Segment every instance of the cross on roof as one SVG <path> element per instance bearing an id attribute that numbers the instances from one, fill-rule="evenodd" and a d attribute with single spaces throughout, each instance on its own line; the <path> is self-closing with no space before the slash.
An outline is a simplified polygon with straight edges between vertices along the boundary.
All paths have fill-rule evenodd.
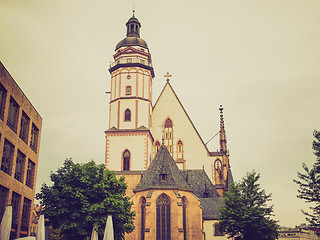
<path id="1" fill-rule="evenodd" d="M 166 75 L 163 76 L 167 78 L 166 80 L 167 82 L 171 80 L 169 78 L 173 76 L 169 74 L 169 73 L 168 71 Z"/>

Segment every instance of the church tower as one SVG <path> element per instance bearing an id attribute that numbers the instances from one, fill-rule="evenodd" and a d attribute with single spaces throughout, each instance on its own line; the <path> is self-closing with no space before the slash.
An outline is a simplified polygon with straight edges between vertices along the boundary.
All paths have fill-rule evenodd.
<path id="1" fill-rule="evenodd" d="M 127 30 L 126 37 L 116 45 L 114 57 L 114 62 L 110 64 L 109 71 L 111 75 L 111 87 L 109 107 L 109 129 L 105 131 L 106 141 L 106 148 L 105 163 L 107 168 L 113 170 L 142 170 L 147 169 L 151 161 L 153 140 L 151 132 L 152 96 L 152 80 L 155 76 L 152 64 L 151 55 L 146 42 L 140 38 L 140 32 L 141 24 L 135 16 L 133 11 L 133 15 L 126 24 Z"/>

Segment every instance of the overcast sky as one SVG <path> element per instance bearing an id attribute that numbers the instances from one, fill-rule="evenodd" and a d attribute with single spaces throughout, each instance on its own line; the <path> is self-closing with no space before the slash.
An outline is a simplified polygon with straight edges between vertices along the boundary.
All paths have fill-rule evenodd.
<path id="1" fill-rule="evenodd" d="M 224 105 L 225 121 L 230 159 L 235 180 L 239 181 L 249 171 L 254 169 L 261 174 L 261 184 L 267 193 L 271 193 L 275 211 L 275 218 L 284 226 L 294 226 L 306 221 L 300 209 L 309 209 L 304 201 L 296 198 L 297 186 L 293 182 L 304 161 L 310 167 L 315 161 L 311 146 L 314 128 L 320 130 L 320 103 L 319 99 L 320 77 L 320 0 L 200 0 L 196 1 L 148 0 L 135 0 L 136 16 L 142 24 L 141 37 L 147 42 L 151 52 L 156 76 L 153 82 L 153 100 L 156 100 L 165 83 L 164 74 L 168 71 L 173 75 L 171 83 L 205 143 L 219 130 L 219 104 Z M 93 159 L 98 163 L 104 163 L 105 145 L 104 133 L 108 125 L 108 96 L 104 93 L 110 90 L 110 76 L 108 70 L 116 44 L 126 36 L 125 24 L 132 14 L 132 0 L 0 0 L 0 60 L 19 85 L 43 118 L 43 122 L 37 182 L 37 192 L 44 182 L 50 184 L 49 173 L 61 166 L 66 158 L 72 157 L 75 162 L 86 162 Z M 211 151 L 218 149 L 217 138 L 208 145 Z"/>

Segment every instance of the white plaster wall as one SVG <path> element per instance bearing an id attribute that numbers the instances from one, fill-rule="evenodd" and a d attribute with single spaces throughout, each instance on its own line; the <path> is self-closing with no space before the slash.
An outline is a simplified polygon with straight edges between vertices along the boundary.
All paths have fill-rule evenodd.
<path id="1" fill-rule="evenodd" d="M 137 136 L 108 136 L 109 143 L 108 147 L 109 151 L 108 162 L 108 169 L 113 170 L 120 171 L 121 169 L 122 153 L 127 149 L 129 150 L 131 155 L 130 170 L 143 170 L 145 161 L 145 144 L 146 135 L 139 135 Z M 151 145 L 151 142 L 148 144 Z"/>
<path id="2" fill-rule="evenodd" d="M 134 99 L 124 99 L 120 100 L 120 118 L 119 120 L 120 124 L 119 129 L 135 129 L 136 113 L 136 100 Z M 131 121 L 124 121 L 124 114 L 126 109 L 130 109 L 131 113 Z"/>
<path id="3" fill-rule="evenodd" d="M 203 223 L 203 229 L 205 233 L 205 240 L 229 240 L 232 238 L 227 238 L 227 236 L 214 236 L 214 224 L 215 224 L 219 221 L 215 220 L 204 220 Z"/>
<path id="4" fill-rule="evenodd" d="M 118 102 L 113 102 L 110 104 L 109 121 L 109 128 L 115 127 L 117 128 L 118 111 Z"/>
<path id="5" fill-rule="evenodd" d="M 149 111 L 150 107 L 150 102 L 140 100 L 138 103 L 138 110 L 139 114 L 138 121 L 138 126 L 136 127 L 145 126 L 146 128 L 150 127 L 148 126 L 149 120 L 149 114 L 151 114 L 151 111 Z"/>

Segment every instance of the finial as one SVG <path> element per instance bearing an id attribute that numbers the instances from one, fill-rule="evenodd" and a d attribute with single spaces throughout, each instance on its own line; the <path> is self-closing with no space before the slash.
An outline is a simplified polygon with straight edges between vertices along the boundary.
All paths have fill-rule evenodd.
<path id="1" fill-rule="evenodd" d="M 221 114 L 223 114 L 223 106 L 221 104 L 219 109 Z"/>
<path id="2" fill-rule="evenodd" d="M 169 82 L 171 80 L 169 78 L 173 76 L 169 74 L 169 73 L 168 71 L 166 75 L 163 76 L 167 78 L 166 81 Z"/>
<path id="3" fill-rule="evenodd" d="M 226 140 L 226 134 L 224 126 L 223 109 L 223 108 L 221 104 L 219 109 L 220 111 L 220 151 L 224 153 L 228 152 L 227 151 Z"/>
<path id="4" fill-rule="evenodd" d="M 132 0 L 132 5 L 133 11 L 132 11 L 133 13 L 133 17 L 135 17 L 134 13 L 135 15 L 135 4 L 134 0 Z"/>
<path id="5" fill-rule="evenodd" d="M 220 121 L 221 127 L 224 127 L 223 111 L 223 108 L 221 104 L 219 109 L 220 111 Z"/>

